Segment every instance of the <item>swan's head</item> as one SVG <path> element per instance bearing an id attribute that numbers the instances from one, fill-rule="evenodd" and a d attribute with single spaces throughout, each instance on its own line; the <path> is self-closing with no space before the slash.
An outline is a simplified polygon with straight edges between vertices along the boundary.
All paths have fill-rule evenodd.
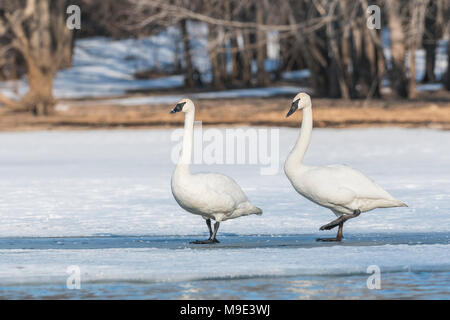
<path id="1" fill-rule="evenodd" d="M 183 112 L 188 112 L 192 110 L 193 112 L 195 109 L 194 105 L 191 99 L 181 99 L 177 104 L 170 112 L 170 113 Z"/>
<path id="2" fill-rule="evenodd" d="M 293 100 L 292 104 L 290 108 L 290 109 L 286 115 L 286 117 L 288 117 L 293 114 L 296 110 L 300 110 L 309 107 L 311 107 L 311 100 L 310 96 L 306 93 L 300 92 L 302 93 L 297 94 Z"/>

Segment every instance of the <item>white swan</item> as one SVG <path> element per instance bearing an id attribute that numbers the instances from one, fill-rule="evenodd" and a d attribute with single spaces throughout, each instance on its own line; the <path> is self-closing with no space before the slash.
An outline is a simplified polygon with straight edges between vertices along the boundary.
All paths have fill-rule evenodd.
<path id="1" fill-rule="evenodd" d="M 339 229 L 336 238 L 319 238 L 318 241 L 340 241 L 343 237 L 343 223 L 349 219 L 356 217 L 361 213 L 377 208 L 400 207 L 408 205 L 396 199 L 370 179 L 360 172 L 344 165 L 332 165 L 319 167 L 315 166 L 307 166 L 302 163 L 305 153 L 309 145 L 313 126 L 311 98 L 307 93 L 299 93 L 294 99 L 290 109 L 286 116 L 287 118 L 297 110 L 302 110 L 303 115 L 300 135 L 294 147 L 286 160 L 284 168 L 286 175 L 297 192 L 303 196 L 319 205 L 331 209 L 338 218 L 320 228 L 320 230 L 329 230 L 339 225 Z"/>
<path id="2" fill-rule="evenodd" d="M 262 210 L 251 204 L 238 184 L 232 179 L 227 176 L 221 174 L 211 173 L 191 174 L 189 168 L 192 156 L 195 107 L 193 103 L 190 99 L 182 99 L 169 113 L 175 113 L 181 111 L 185 113 L 184 134 L 182 148 L 179 159 L 171 180 L 171 185 L 173 196 L 180 206 L 187 211 L 194 214 L 200 215 L 205 219 L 209 230 L 210 236 L 208 240 L 192 242 L 197 244 L 214 243 L 218 243 L 216 236 L 221 221 L 222 221 L 252 214 L 262 215 Z M 215 220 L 214 231 L 212 231 L 210 218 Z"/>

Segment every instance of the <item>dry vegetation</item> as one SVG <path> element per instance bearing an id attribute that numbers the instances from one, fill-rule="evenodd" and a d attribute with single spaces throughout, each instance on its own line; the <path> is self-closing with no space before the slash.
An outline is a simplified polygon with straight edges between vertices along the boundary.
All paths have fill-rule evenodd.
<path id="1" fill-rule="evenodd" d="M 438 94 L 426 94 L 415 100 L 351 100 L 314 98 L 314 119 L 316 127 L 368 127 L 372 126 L 429 127 L 450 130 L 450 106 L 448 92 L 442 91 Z M 63 103 L 70 107 L 63 111 L 56 111 L 53 115 L 45 117 L 37 117 L 24 113 L 13 113 L 4 109 L 0 117 L 0 130 L 4 131 L 21 130 L 67 129 L 124 128 L 148 128 L 181 126 L 184 119 L 180 116 L 167 113 L 174 106 L 166 104 L 157 105 L 125 106 L 104 105 L 92 100 L 82 104 L 78 101 L 72 105 L 70 100 Z M 196 119 L 202 121 L 204 125 L 211 125 L 242 126 L 249 125 L 272 126 L 299 126 L 299 116 L 286 119 L 285 115 L 292 99 L 284 96 L 284 98 L 254 99 L 256 98 L 201 100 L 196 102 L 198 109 Z"/>

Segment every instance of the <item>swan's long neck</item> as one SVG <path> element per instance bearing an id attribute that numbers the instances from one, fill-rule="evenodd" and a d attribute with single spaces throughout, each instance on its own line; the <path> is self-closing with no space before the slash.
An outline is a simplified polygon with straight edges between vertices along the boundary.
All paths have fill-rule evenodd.
<path id="1" fill-rule="evenodd" d="M 176 168 L 182 168 L 180 167 L 186 168 L 189 172 L 189 166 L 191 162 L 192 157 L 193 143 L 194 123 L 195 111 L 191 110 L 185 114 L 184 131 L 182 148 L 180 157 Z"/>
<path id="2" fill-rule="evenodd" d="M 297 167 L 302 164 L 303 159 L 310 142 L 312 131 L 313 125 L 312 114 L 312 110 L 311 106 L 306 106 L 308 107 L 303 108 L 302 115 L 302 121 L 300 135 L 286 162 L 286 168 L 292 167 L 293 168 Z"/>

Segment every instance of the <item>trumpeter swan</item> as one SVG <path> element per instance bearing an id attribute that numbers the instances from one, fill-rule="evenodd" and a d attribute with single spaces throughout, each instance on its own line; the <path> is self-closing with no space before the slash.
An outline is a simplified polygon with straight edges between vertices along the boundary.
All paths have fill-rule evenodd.
<path id="1" fill-rule="evenodd" d="M 305 153 L 309 145 L 313 126 L 311 98 L 307 93 L 299 93 L 294 99 L 286 118 L 291 115 L 297 110 L 302 110 L 302 122 L 300 135 L 294 147 L 286 160 L 284 168 L 286 175 L 297 192 L 306 198 L 321 206 L 331 209 L 338 218 L 320 228 L 320 230 L 328 230 L 339 226 L 336 238 L 319 238 L 318 241 L 340 241 L 343 237 L 343 223 L 349 219 L 359 216 L 361 212 L 365 212 L 377 208 L 400 207 L 407 205 L 396 199 L 370 179 L 360 172 L 344 165 L 314 166 L 307 166 L 302 163 Z"/>
<path id="2" fill-rule="evenodd" d="M 182 208 L 191 213 L 200 215 L 205 219 L 209 230 L 210 236 L 208 240 L 198 241 L 192 242 L 197 244 L 216 243 L 220 242 L 216 239 L 217 232 L 221 221 L 222 221 L 252 214 L 262 215 L 262 210 L 251 204 L 238 184 L 232 179 L 222 174 L 210 173 L 190 174 L 190 166 L 192 155 L 195 108 L 193 102 L 189 99 L 182 99 L 169 113 L 185 112 L 184 133 L 182 147 L 179 159 L 171 180 L 172 193 L 175 199 Z M 215 220 L 214 232 L 211 227 L 211 219 Z"/>

